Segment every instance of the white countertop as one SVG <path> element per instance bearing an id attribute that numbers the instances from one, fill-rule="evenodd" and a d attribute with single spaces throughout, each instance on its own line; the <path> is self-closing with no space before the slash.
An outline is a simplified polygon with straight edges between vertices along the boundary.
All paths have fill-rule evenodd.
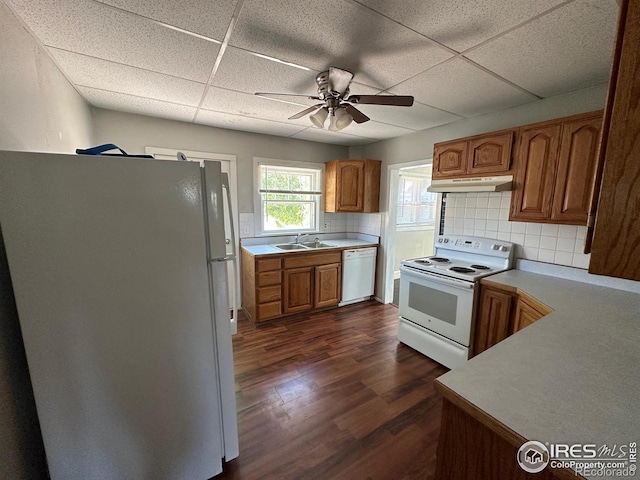
<path id="1" fill-rule="evenodd" d="M 241 247 L 253 255 L 263 255 L 299 253 L 307 253 L 327 251 L 331 251 L 331 248 L 312 248 L 301 250 L 281 250 L 271 245 L 244 245 Z M 359 248 L 369 246 L 379 246 L 370 240 L 365 240 L 354 238 L 343 238 L 337 239 L 323 240 L 323 242 L 331 245 L 335 248 Z M 290 243 L 288 242 L 278 242 L 281 243 Z"/>
<path id="2" fill-rule="evenodd" d="M 512 270 L 491 276 L 487 280 L 518 288 L 553 308 L 553 312 L 474 358 L 464 365 L 440 377 L 440 382 L 526 439 L 554 443 L 588 443 L 616 445 L 640 442 L 640 294 L 517 270 Z"/>

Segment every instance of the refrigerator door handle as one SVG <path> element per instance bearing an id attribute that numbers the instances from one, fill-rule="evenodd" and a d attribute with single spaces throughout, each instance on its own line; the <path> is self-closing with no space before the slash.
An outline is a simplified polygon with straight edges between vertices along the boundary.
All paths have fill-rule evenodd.
<path id="1" fill-rule="evenodd" d="M 226 173 L 222 173 L 222 184 L 223 188 L 226 192 L 227 203 L 229 223 L 231 232 L 230 231 L 231 255 L 226 256 L 226 260 L 231 260 L 232 262 L 233 278 L 228 281 L 232 292 L 232 304 L 231 333 L 236 335 L 237 331 L 237 318 L 238 314 L 237 301 L 237 286 L 238 268 L 236 246 L 236 239 L 231 192 L 229 182 L 229 175 Z"/>
<path id="2" fill-rule="evenodd" d="M 230 231 L 231 240 L 227 239 L 226 243 L 231 245 L 231 254 L 227 257 L 233 258 L 237 258 L 236 245 L 236 238 L 233 218 L 233 210 L 230 187 L 229 186 L 229 178 L 228 174 L 223 172 L 222 175 L 222 185 L 226 192 L 226 196 L 227 202 L 229 223 L 231 232 Z"/>

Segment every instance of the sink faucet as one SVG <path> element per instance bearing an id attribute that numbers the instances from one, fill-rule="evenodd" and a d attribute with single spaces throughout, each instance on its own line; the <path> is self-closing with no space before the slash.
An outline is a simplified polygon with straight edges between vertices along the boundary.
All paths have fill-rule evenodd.
<path id="1" fill-rule="evenodd" d="M 294 243 L 298 244 L 303 237 L 307 237 L 310 235 L 307 233 L 303 233 L 305 234 L 299 233 L 296 236 Z"/>

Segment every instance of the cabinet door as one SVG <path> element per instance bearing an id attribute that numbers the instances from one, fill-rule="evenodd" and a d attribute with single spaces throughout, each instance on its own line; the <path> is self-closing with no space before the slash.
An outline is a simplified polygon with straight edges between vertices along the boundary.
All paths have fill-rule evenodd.
<path id="1" fill-rule="evenodd" d="M 285 269 L 283 277 L 284 280 L 283 285 L 284 303 L 283 308 L 285 314 L 289 314 L 309 310 L 313 308 L 313 293 L 314 267 L 302 267 L 304 268 Z"/>
<path id="2" fill-rule="evenodd" d="M 469 141 L 469 151 L 467 169 L 467 173 L 471 174 L 502 173 L 509 171 L 511 164 L 511 159 L 513 139 L 513 132 L 509 132 L 499 135 L 489 135 L 474 139 Z"/>
<path id="3" fill-rule="evenodd" d="M 465 139 L 464 141 L 458 141 L 441 143 L 434 146 L 433 169 L 433 178 L 457 176 L 466 174 L 466 169 L 468 154 L 468 143 Z"/>
<path id="4" fill-rule="evenodd" d="M 364 203 L 364 161 L 340 161 L 337 166 L 336 175 L 336 195 L 337 211 L 346 212 L 362 212 Z"/>
<path id="5" fill-rule="evenodd" d="M 542 222 L 550 219 L 558 151 L 561 128 L 561 124 L 536 127 L 520 131 L 516 168 L 515 182 L 511 205 L 510 220 L 521 221 L 535 221 Z"/>
<path id="6" fill-rule="evenodd" d="M 513 325 L 513 333 L 518 331 L 533 323 L 544 316 L 545 316 L 545 313 L 539 311 L 524 300 L 519 299 L 516 306 Z"/>
<path id="7" fill-rule="evenodd" d="M 479 313 L 476 320 L 476 326 L 474 340 L 474 355 L 478 354 L 499 342 L 509 335 L 509 328 L 512 305 L 512 299 L 513 295 L 511 293 L 482 286 Z"/>
<path id="8" fill-rule="evenodd" d="M 314 304 L 315 308 L 322 308 L 336 305 L 340 302 L 341 284 L 341 267 L 340 263 L 335 263 L 316 267 L 315 270 L 315 279 L 314 292 L 315 300 Z"/>
<path id="9" fill-rule="evenodd" d="M 638 93 L 640 89 L 640 78 L 638 74 L 640 63 L 640 3 L 636 1 L 623 1 L 621 7 L 618 42 L 616 46 L 616 60 L 614 64 L 614 82 L 610 83 L 611 116 L 606 125 L 606 149 L 603 153 L 604 163 L 601 189 L 598 202 L 589 272 L 597 274 L 636 280 L 640 280 L 640 223 L 638 219 L 638 206 L 640 202 L 640 162 L 638 158 L 638 140 L 640 136 L 640 109 L 638 105 Z"/>
<path id="10" fill-rule="evenodd" d="M 602 120 L 601 115 L 594 118 L 583 119 L 563 124 L 552 210 L 552 220 L 557 220 L 561 223 L 586 225 L 589 211 L 591 197 L 594 186 Z"/>

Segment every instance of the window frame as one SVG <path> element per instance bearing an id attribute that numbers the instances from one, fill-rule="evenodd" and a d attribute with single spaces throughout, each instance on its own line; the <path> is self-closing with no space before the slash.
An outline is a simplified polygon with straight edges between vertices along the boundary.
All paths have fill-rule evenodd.
<path id="1" fill-rule="evenodd" d="M 254 211 L 255 237 L 274 236 L 282 236 L 300 233 L 321 233 L 324 220 L 324 186 L 325 164 L 317 162 L 309 162 L 285 160 L 262 157 L 253 157 L 254 196 Z M 260 193 L 261 185 L 261 166 L 268 166 L 288 168 L 305 169 L 317 172 L 317 186 L 316 190 L 321 193 L 315 197 L 315 224 L 310 228 L 280 229 L 276 231 L 272 230 L 265 231 L 264 226 L 263 206 L 264 202 L 262 193 Z"/>
<path id="2" fill-rule="evenodd" d="M 435 225 L 437 224 L 438 208 L 438 198 L 437 194 L 433 194 L 437 197 L 434 200 L 433 221 L 425 222 L 416 222 L 403 224 L 399 224 L 401 205 L 396 197 L 396 224 L 395 226 L 397 231 L 407 231 L 430 230 L 435 229 Z M 427 186 L 432 182 L 432 175 L 428 173 L 418 172 L 413 173 L 409 171 L 405 172 L 400 171 L 398 179 L 398 197 L 400 194 L 400 186 L 403 175 L 405 177 L 421 178 L 427 182 Z M 418 201 L 418 209 L 420 205 Z"/>

